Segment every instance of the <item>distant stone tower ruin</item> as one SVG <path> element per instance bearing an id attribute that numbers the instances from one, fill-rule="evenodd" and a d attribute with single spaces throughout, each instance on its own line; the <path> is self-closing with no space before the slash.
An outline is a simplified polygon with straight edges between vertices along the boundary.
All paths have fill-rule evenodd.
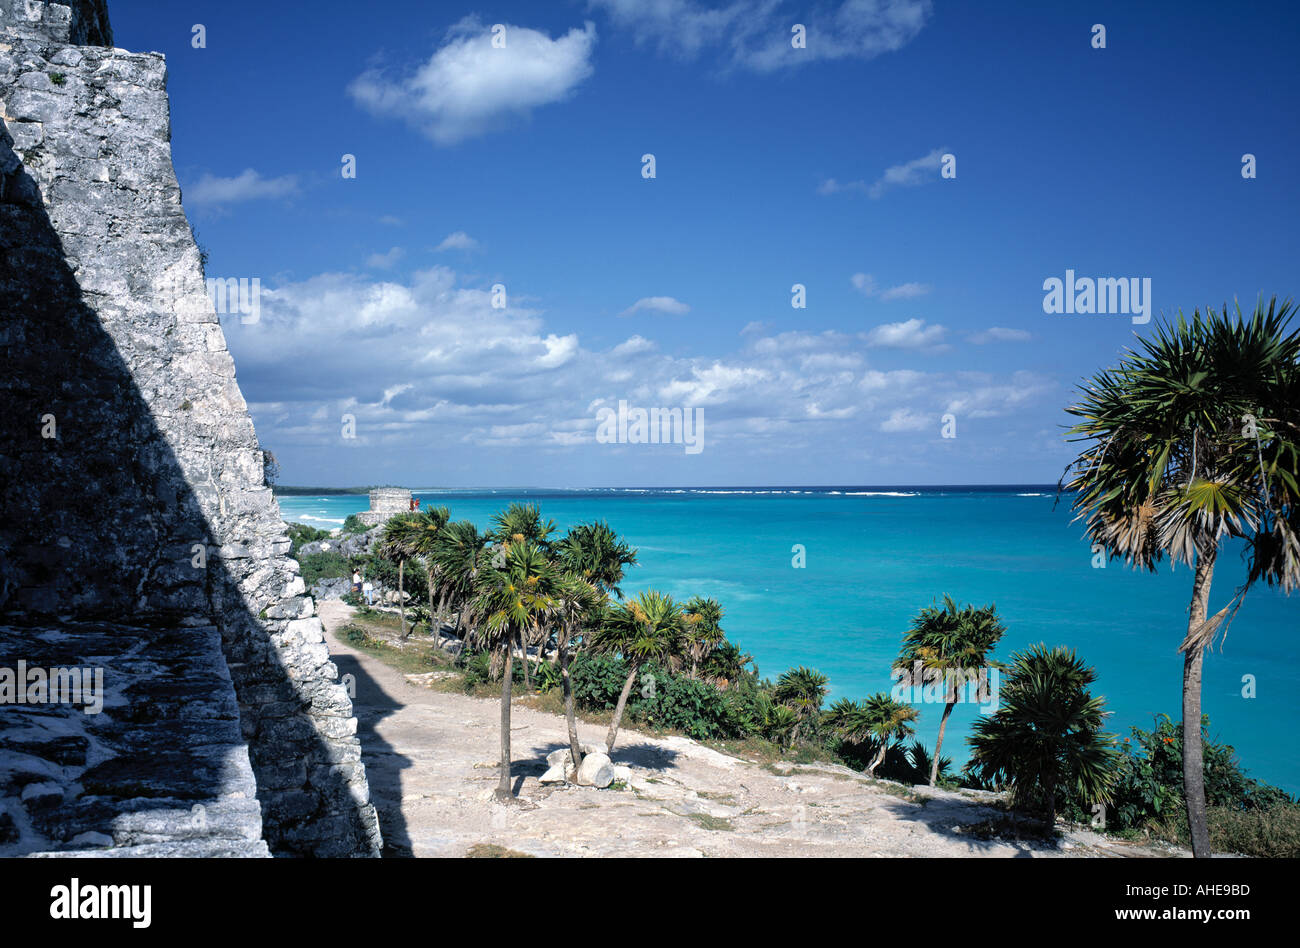
<path id="1" fill-rule="evenodd" d="M 348 692 L 339 681 L 263 471 L 262 455 L 211 300 L 172 165 L 164 57 L 114 49 L 105 0 L 0 0 L 0 401 L 0 744 L 0 855 L 101 851 L 107 855 L 378 855 L 381 844 Z M 101 712 L 32 687 L 15 696 L 13 670 L 27 674 L 96 669 L 102 676 Z"/>
<path id="2" fill-rule="evenodd" d="M 356 514 L 359 520 L 371 527 L 384 523 L 394 515 L 410 512 L 413 498 L 410 489 L 385 487 L 373 489 L 369 492 L 370 510 Z"/>

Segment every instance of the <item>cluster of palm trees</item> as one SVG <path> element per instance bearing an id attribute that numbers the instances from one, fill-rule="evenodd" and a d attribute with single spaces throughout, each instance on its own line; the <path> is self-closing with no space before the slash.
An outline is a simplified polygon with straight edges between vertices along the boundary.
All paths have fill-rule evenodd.
<path id="1" fill-rule="evenodd" d="M 515 503 L 493 517 L 491 530 L 481 534 L 470 521 L 451 521 L 446 507 L 433 507 L 391 518 L 384 528 L 378 553 L 398 564 L 400 602 L 406 563 L 420 563 L 428 580 L 430 618 L 436 630 L 454 613 L 457 633 L 464 632 L 466 650 L 489 652 L 492 673 L 501 677 L 501 774 L 497 795 L 510 797 L 510 709 L 516 656 L 522 662 L 525 691 L 531 691 L 535 664 L 548 660 L 559 666 L 573 767 L 581 765 L 570 666 L 576 651 L 623 658 L 629 671 L 606 740 L 607 753 L 612 751 L 634 682 L 649 662 L 695 677 L 725 683 L 743 674 L 750 657 L 726 641 L 722 627 L 723 609 L 716 600 L 696 596 L 682 605 L 667 595 L 650 589 L 625 602 L 621 586 L 626 569 L 636 564 L 636 551 L 604 522 L 578 524 L 557 540 L 555 522 L 544 519 L 536 505 Z M 410 635 L 402 606 L 402 637 Z"/>

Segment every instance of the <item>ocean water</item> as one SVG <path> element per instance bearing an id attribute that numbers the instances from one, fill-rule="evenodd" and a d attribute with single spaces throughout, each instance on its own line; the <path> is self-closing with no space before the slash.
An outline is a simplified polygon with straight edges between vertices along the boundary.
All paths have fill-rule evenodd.
<path id="1" fill-rule="evenodd" d="M 1093 693 L 1105 696 L 1111 731 L 1126 737 L 1131 724 L 1148 727 L 1157 712 L 1180 717 L 1182 659 L 1177 650 L 1185 632 L 1192 571 L 1163 565 L 1158 573 L 1135 572 L 1114 561 L 1099 570 L 1065 499 L 1055 507 L 1052 487 L 1012 486 L 993 488 L 719 488 L 568 490 L 416 490 L 419 500 L 449 506 L 453 517 L 488 527 L 491 515 L 513 501 L 535 502 L 563 530 L 578 522 L 603 518 L 639 550 L 639 562 L 623 583 L 626 594 L 653 587 L 684 599 L 696 594 L 717 598 L 726 610 L 723 626 L 729 638 L 753 655 L 766 678 L 798 664 L 816 668 L 830 678 L 831 698 L 859 698 L 891 687 L 890 669 L 911 616 L 946 593 L 960 602 L 995 603 L 1008 629 L 994 657 L 1005 660 L 1030 643 L 1072 646 L 1099 674 Z M 1263 586 L 1250 591 L 1223 644 L 1206 656 L 1203 701 L 1215 737 L 1233 745 L 1250 774 L 1300 794 L 1300 744 L 1294 737 L 1295 698 L 1300 689 L 1300 599 Z M 280 496 L 284 519 L 329 529 L 369 505 L 365 495 Z M 1211 597 L 1212 611 L 1224 606 L 1246 574 L 1239 547 L 1220 554 Z M 979 710 L 972 704 L 957 704 L 947 730 L 943 752 L 959 765 L 967 759 L 965 739 Z M 919 704 L 918 736 L 932 749 L 943 705 Z M 805 549 L 805 567 L 792 566 L 796 543 Z M 1255 679 L 1255 697 L 1243 696 L 1245 676 Z"/>

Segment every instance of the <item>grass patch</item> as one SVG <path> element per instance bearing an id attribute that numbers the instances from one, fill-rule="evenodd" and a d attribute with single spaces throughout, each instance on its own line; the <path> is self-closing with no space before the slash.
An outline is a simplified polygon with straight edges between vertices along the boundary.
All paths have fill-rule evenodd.
<path id="1" fill-rule="evenodd" d="M 466 858 L 536 858 L 529 854 L 509 849 L 496 844 L 480 843 L 473 846 L 466 852 Z"/>
<path id="2" fill-rule="evenodd" d="M 728 819 L 715 817 L 709 814 L 696 812 L 688 814 L 687 818 L 691 820 L 704 829 L 712 831 L 734 831 L 734 827 Z"/>

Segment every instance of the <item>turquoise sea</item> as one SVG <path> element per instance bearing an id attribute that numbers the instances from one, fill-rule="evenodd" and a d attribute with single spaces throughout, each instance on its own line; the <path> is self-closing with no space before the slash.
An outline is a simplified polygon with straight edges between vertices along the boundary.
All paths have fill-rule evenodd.
<path id="1" fill-rule="evenodd" d="M 726 635 L 753 655 L 766 678 L 801 663 L 829 676 L 833 697 L 859 698 L 891 687 L 890 668 L 911 616 L 942 594 L 978 604 L 995 602 L 1008 628 L 996 658 L 1038 641 L 1074 647 L 1098 672 L 1096 691 L 1106 697 L 1112 731 L 1127 737 L 1129 725 L 1149 727 L 1156 712 L 1180 717 L 1181 657 L 1177 650 L 1185 631 L 1192 572 L 1165 564 L 1157 574 L 1133 572 L 1116 561 L 1098 570 L 1078 524 L 1072 524 L 1067 499 L 1056 505 L 1052 486 L 924 487 L 416 490 L 419 500 L 449 506 L 453 517 L 488 527 L 491 515 L 513 501 L 535 502 L 562 530 L 580 521 L 603 518 L 638 548 L 640 562 L 623 585 L 628 594 L 652 586 L 682 598 L 697 594 L 716 597 L 724 606 Z M 1300 746 L 1293 734 L 1296 695 L 1300 689 L 1300 599 L 1262 586 L 1251 591 L 1222 644 L 1207 656 L 1203 700 L 1215 736 L 1233 745 L 1250 774 L 1300 794 Z M 366 495 L 280 496 L 284 519 L 327 529 L 369 506 Z M 1237 548 L 1220 555 L 1211 601 L 1214 611 L 1226 604 L 1246 573 Z M 959 765 L 966 759 L 965 739 L 977 707 L 959 703 L 950 722 L 943 750 Z M 942 705 L 923 704 L 917 734 L 932 748 Z M 1243 697 L 1244 677 L 1255 676 L 1255 698 Z M 792 566 L 796 543 L 806 550 L 804 568 Z"/>

